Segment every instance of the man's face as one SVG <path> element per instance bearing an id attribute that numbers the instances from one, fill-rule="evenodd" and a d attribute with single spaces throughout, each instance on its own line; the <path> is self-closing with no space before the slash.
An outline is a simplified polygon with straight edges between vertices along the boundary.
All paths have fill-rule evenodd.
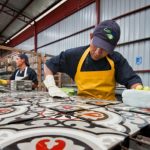
<path id="1" fill-rule="evenodd" d="M 90 54 L 93 60 L 98 60 L 107 56 L 108 54 L 108 52 L 102 48 L 97 48 L 97 47 L 93 45 L 92 41 L 91 39 L 90 50 Z"/>
<path id="2" fill-rule="evenodd" d="M 20 58 L 21 57 L 17 57 L 16 59 L 16 63 L 17 67 L 21 67 L 25 62 L 25 60 Z"/>

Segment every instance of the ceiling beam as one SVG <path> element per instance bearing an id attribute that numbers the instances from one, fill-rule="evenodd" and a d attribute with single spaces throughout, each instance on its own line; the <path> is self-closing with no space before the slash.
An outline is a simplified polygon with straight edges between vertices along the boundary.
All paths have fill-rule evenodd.
<path id="1" fill-rule="evenodd" d="M 3 9 L 0 11 L 3 12 L 13 17 L 15 17 L 15 14 L 16 16 L 19 12 L 16 10 L 10 7 L 5 5 L 5 4 L 0 3 L 0 5 L 1 5 Z M 26 23 L 28 23 L 31 19 L 31 18 L 23 14 L 20 14 L 18 18 L 17 19 L 22 21 Z"/>
<path id="2" fill-rule="evenodd" d="M 0 10 L 0 14 L 2 12 L 4 8 L 7 4 L 9 0 L 6 0 L 4 4 L 2 6 Z"/>
<path id="3" fill-rule="evenodd" d="M 8 39 L 4 41 L 4 43 L 9 39 L 13 37 L 14 36 L 19 32 L 32 23 L 32 21 L 36 21 L 35 20 L 46 12 L 60 2 L 60 0 L 55 1 L 51 6 L 50 6 L 42 12 L 37 16 L 33 18 L 30 22 L 25 25 L 20 29 L 17 31 L 12 35 L 7 38 Z"/>
<path id="4" fill-rule="evenodd" d="M 18 15 L 15 15 L 11 21 L 6 25 L 0 33 L 1 36 L 5 30 L 19 17 L 23 12 L 34 0 L 30 0 L 17 14 Z"/>
<path id="5" fill-rule="evenodd" d="M 0 36 L 0 41 L 5 41 L 7 38 L 4 36 Z"/>

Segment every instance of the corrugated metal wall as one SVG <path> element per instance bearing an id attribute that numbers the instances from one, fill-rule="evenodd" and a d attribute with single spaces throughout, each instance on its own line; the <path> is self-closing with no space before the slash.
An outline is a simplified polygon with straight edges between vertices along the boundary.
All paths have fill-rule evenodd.
<path id="1" fill-rule="evenodd" d="M 96 9 L 95 3 L 92 3 L 92 4 L 82 9 L 70 16 L 61 21 L 47 29 L 38 34 L 38 39 L 37 44 L 38 42 L 38 47 L 40 47 L 47 44 L 48 45 L 38 49 L 38 52 L 47 53 L 47 54 L 56 55 L 60 53 L 60 52 L 70 48 L 81 46 L 88 44 L 89 44 L 90 40 L 90 32 L 92 32 L 92 29 L 87 30 L 81 33 L 79 33 L 65 39 L 61 39 L 78 32 L 79 32 L 96 24 L 96 14 L 95 7 Z M 34 39 L 33 37 L 16 46 L 17 48 L 22 49 L 29 50 L 34 49 Z M 49 43 L 56 41 L 57 40 L 61 40 L 52 44 L 48 44 Z"/>
<path id="2" fill-rule="evenodd" d="M 22 43 L 16 46 L 16 48 L 24 50 L 30 50 L 34 49 L 34 37 L 33 37 L 31 38 L 30 38 Z"/>
<path id="3" fill-rule="evenodd" d="M 38 47 L 39 47 L 46 44 L 63 38 L 71 35 L 78 32 L 90 27 L 96 24 L 96 18 L 95 3 L 92 4 L 84 8 L 72 15 L 68 17 L 49 28 L 45 30 L 38 35 Z M 66 49 L 75 47 L 88 44 L 90 39 L 89 34 L 91 31 L 91 29 L 88 30 L 77 34 L 55 43 L 49 45 L 39 49 L 37 50 L 40 52 L 46 51 L 45 52 L 52 55 L 56 55 L 60 53 L 60 51 L 64 51 Z"/>
<path id="4" fill-rule="evenodd" d="M 121 15 L 119 14 L 123 14 L 130 11 L 143 7 L 150 4 L 150 0 L 101 0 L 100 7 L 101 10 L 100 11 L 101 20 L 111 19 L 112 18 Z"/>
<path id="5" fill-rule="evenodd" d="M 76 35 L 60 41 L 38 49 L 38 52 L 45 53 L 53 55 L 56 55 L 60 53 L 60 52 L 65 50 L 71 48 L 82 46 L 88 44 L 89 44 L 90 40 L 89 42 L 90 36 L 89 37 L 90 33 L 94 30 L 91 29 L 91 30 L 86 31 L 82 33 L 80 33 Z"/>
<path id="6" fill-rule="evenodd" d="M 133 68 L 135 70 L 150 70 L 150 40 L 145 40 L 150 37 L 150 9 L 148 8 L 149 9 L 142 10 L 138 12 L 130 14 L 126 16 L 118 17 L 117 21 L 121 28 L 121 36 L 118 45 L 121 45 L 116 48 L 117 52 L 118 51 L 123 54 L 123 56 L 127 59 L 129 63 Z M 150 5 L 150 0 L 101 0 L 100 9 L 100 21 L 104 20 L 111 19 L 137 9 Z M 144 85 L 149 85 L 150 87 L 150 73 L 139 73 L 143 81 Z M 142 39 L 144 40 L 139 40 Z"/>

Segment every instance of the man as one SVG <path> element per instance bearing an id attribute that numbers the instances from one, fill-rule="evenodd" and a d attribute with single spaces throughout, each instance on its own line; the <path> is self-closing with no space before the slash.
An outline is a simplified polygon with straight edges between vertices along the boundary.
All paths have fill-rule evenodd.
<path id="1" fill-rule="evenodd" d="M 33 83 L 32 88 L 35 89 L 38 85 L 37 75 L 35 71 L 31 68 L 29 67 L 30 65 L 29 66 L 28 56 L 24 54 L 19 54 L 16 59 L 16 64 L 18 69 L 15 70 L 15 71 L 10 78 L 10 80 L 32 80 Z"/>
<path id="2" fill-rule="evenodd" d="M 116 82 L 126 86 L 128 88 L 135 88 L 140 85 L 142 87 L 142 82 L 139 76 L 135 74 L 135 73 L 124 57 L 119 53 L 114 51 L 114 47 L 115 48 L 120 37 L 120 27 L 115 21 L 111 20 L 107 20 L 96 26 L 94 31 L 90 36 L 90 46 L 86 46 L 70 49 L 63 52 L 59 55 L 53 58 L 46 62 L 45 69 L 45 75 L 46 77 L 44 82 L 51 96 L 60 96 L 65 97 L 66 95 L 59 89 L 55 85 L 53 75 L 57 72 L 62 72 L 68 74 L 76 83 L 78 90 L 78 95 L 83 96 L 109 100 L 115 100 L 115 90 Z"/>

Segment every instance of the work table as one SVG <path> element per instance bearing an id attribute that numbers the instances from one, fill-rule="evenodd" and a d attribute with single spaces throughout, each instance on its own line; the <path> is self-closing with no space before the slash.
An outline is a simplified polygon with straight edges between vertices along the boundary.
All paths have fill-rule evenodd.
<path id="1" fill-rule="evenodd" d="M 14 150 L 20 149 L 22 150 L 29 149 L 36 150 L 55 149 L 59 150 L 63 149 L 68 150 L 78 150 L 82 149 L 89 150 L 98 150 L 115 149 L 115 145 L 121 148 L 120 143 L 135 135 L 150 124 L 150 119 L 149 110 L 142 110 L 141 113 L 138 109 L 134 111 L 127 106 L 125 106 L 118 101 L 114 102 L 104 101 L 92 99 L 84 98 L 76 96 L 69 98 L 63 99 L 53 98 L 49 97 L 48 92 L 14 92 L 4 93 L 0 95 L 0 149 L 7 150 L 9 149 Z"/>

